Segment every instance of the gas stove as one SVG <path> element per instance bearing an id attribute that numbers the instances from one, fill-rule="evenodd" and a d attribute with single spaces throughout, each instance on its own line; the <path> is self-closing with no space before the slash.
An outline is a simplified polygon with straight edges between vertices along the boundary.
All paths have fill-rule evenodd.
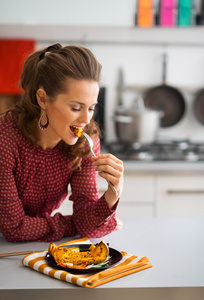
<path id="1" fill-rule="evenodd" d="M 184 161 L 189 162 L 204 161 L 204 143 L 198 143 L 192 142 L 188 140 L 175 140 L 171 141 L 157 141 L 153 143 L 149 144 L 141 145 L 136 143 L 131 145 L 124 144 L 117 142 L 110 143 L 106 146 L 109 152 L 113 154 L 122 160 L 147 161 Z"/>

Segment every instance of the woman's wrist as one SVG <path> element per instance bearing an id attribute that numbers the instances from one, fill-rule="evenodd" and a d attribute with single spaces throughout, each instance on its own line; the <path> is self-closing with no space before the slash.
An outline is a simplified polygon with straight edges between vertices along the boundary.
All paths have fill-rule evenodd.
<path id="1" fill-rule="evenodd" d="M 114 195 L 112 191 L 108 189 L 105 193 L 105 199 L 110 209 L 112 209 L 117 202 L 119 198 L 119 196 Z"/>

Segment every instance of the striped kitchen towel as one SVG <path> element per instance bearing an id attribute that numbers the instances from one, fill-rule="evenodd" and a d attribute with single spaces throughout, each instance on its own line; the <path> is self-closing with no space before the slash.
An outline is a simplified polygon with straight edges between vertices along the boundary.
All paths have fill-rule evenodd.
<path id="1" fill-rule="evenodd" d="M 152 267 L 152 265 L 149 261 L 147 257 L 143 256 L 137 256 L 121 251 L 122 259 L 117 263 L 104 270 L 95 273 L 81 274 L 77 275 L 63 270 L 57 269 L 53 267 L 47 262 L 45 257 L 47 253 L 47 249 L 46 251 L 33 253 L 26 256 L 22 259 L 22 264 L 35 270 L 42 273 L 55 278 L 61 280 L 84 287 L 88 288 L 92 288 L 122 277 L 145 269 Z M 82 238 L 76 240 L 70 241 L 66 243 L 61 244 L 60 246 L 68 245 L 77 243 L 78 244 L 89 244 L 92 242 L 87 238 Z"/>

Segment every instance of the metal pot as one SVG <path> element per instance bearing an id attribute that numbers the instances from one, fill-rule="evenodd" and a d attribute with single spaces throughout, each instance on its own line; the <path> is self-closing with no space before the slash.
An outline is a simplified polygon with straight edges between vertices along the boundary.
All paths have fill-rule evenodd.
<path id="1" fill-rule="evenodd" d="M 116 132 L 119 140 L 124 143 L 128 143 L 132 144 L 133 143 L 146 144 L 154 142 L 156 139 L 157 135 L 160 125 L 160 120 L 162 116 L 161 112 L 148 109 L 144 108 L 143 101 L 137 99 L 131 108 L 127 109 L 121 106 L 117 109 L 115 117 L 114 116 L 116 127 Z"/>

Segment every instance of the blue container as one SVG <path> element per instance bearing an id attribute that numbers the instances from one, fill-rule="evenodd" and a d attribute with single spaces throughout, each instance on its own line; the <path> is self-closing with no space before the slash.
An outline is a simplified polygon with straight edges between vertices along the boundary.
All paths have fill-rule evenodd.
<path id="1" fill-rule="evenodd" d="M 179 0 L 178 3 L 178 26 L 191 26 L 192 24 L 192 17 L 193 1 L 191 0 Z"/>

